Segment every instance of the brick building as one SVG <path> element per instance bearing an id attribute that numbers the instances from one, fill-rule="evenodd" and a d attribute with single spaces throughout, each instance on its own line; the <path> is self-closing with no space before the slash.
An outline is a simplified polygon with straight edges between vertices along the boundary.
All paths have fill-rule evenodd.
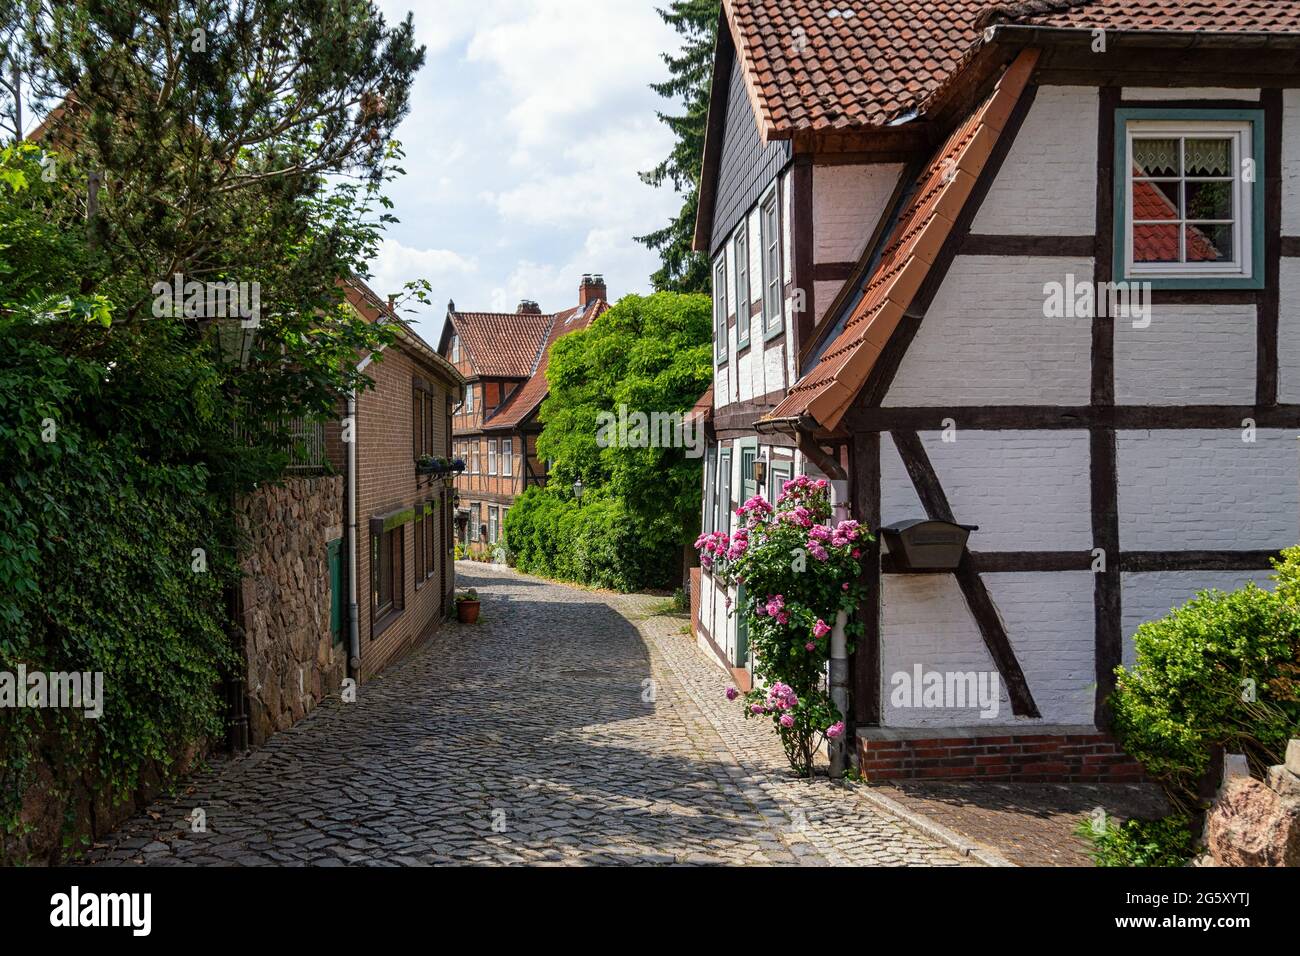
<path id="1" fill-rule="evenodd" d="M 551 348 L 562 336 L 585 328 L 609 307 L 603 277 L 587 275 L 581 281 L 577 306 L 552 314 L 542 314 L 538 304 L 525 299 L 514 313 L 461 312 L 450 302 L 439 351 L 468 382 L 464 402 L 453 411 L 452 426 L 454 457 L 465 461 L 466 470 L 456 481 L 458 504 L 456 535 L 463 546 L 478 550 L 493 549 L 500 540 L 505 516 L 517 496 L 530 486 L 546 484 L 548 465 L 537 456 L 536 441 L 543 428 L 537 414 L 548 393 L 546 373 Z"/>
<path id="2" fill-rule="evenodd" d="M 363 679 L 376 673 L 418 641 L 430 635 L 453 609 L 454 575 L 452 516 L 454 491 L 447 480 L 417 474 L 415 459 L 421 455 L 451 458 L 451 413 L 463 394 L 464 381 L 460 374 L 397 316 L 392 308 L 357 279 L 346 285 L 347 301 L 367 319 L 397 324 L 397 339 L 381 356 L 366 357 L 361 363 L 375 387 L 357 395 L 342 417 L 352 420 L 355 458 L 352 466 L 336 425 L 326 432 L 332 462 L 356 490 L 345 503 L 344 537 L 340 556 L 351 607 L 344 606 L 352 672 Z M 349 537 L 354 542 L 355 572 L 350 576 Z"/>

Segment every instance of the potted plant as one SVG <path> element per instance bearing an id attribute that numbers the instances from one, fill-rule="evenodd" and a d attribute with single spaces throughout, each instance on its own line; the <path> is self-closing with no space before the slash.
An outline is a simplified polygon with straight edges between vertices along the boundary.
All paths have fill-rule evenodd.
<path id="1" fill-rule="evenodd" d="M 471 588 L 464 592 L 457 595 L 456 600 L 457 614 L 459 622 L 469 624 L 477 623 L 480 611 L 480 602 L 476 589 Z"/>

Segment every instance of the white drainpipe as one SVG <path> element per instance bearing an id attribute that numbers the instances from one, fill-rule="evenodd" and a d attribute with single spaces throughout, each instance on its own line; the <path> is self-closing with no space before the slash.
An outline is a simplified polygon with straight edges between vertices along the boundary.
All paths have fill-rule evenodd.
<path id="1" fill-rule="evenodd" d="M 846 630 L 848 616 L 845 611 L 839 611 L 835 620 L 831 635 L 831 652 L 829 664 L 829 683 L 832 702 L 841 714 L 847 715 L 849 704 L 849 671 Z M 846 733 L 839 738 L 828 742 L 828 751 L 830 762 L 830 773 L 832 781 L 840 781 L 846 768 Z M 831 481 L 832 522 L 847 519 L 849 512 L 848 482 L 840 480 Z"/>

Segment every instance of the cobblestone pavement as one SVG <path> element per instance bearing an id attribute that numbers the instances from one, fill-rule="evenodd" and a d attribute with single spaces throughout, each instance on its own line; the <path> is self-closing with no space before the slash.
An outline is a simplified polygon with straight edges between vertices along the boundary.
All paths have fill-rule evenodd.
<path id="1" fill-rule="evenodd" d="M 481 566 L 460 565 L 459 584 L 478 587 L 485 603 L 478 626 L 447 625 L 419 651 L 363 687 L 356 705 L 329 701 L 297 726 L 243 759 L 220 761 L 192 780 L 181 796 L 157 803 L 87 855 L 87 862 L 109 865 L 369 865 L 490 864 L 967 865 L 974 862 L 867 802 L 853 788 L 791 778 L 775 735 L 722 698 L 728 676 L 697 649 L 682 616 L 655 615 L 660 599 L 588 592 Z M 206 814 L 206 832 L 191 833 L 189 818 L 196 807 Z"/>

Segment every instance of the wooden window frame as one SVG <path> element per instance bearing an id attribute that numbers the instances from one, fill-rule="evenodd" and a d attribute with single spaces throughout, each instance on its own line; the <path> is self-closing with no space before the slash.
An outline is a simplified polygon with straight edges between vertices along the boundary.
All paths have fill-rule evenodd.
<path id="1" fill-rule="evenodd" d="M 781 213 L 776 190 L 771 188 L 759 205 L 761 255 L 762 303 L 763 327 L 766 340 L 775 337 L 784 332 L 784 318 L 782 304 L 781 268 L 782 264 L 781 245 Z"/>
<path id="2" fill-rule="evenodd" d="M 733 242 L 733 254 L 735 261 L 735 290 L 737 325 L 737 352 L 743 351 L 750 346 L 751 320 L 751 300 L 748 233 L 748 216 L 746 216 L 737 232 Z"/>
<path id="3" fill-rule="evenodd" d="M 715 353 L 716 363 L 720 366 L 726 364 L 728 360 L 728 320 L 729 316 L 726 255 L 724 251 L 714 266 L 714 307 Z"/>

